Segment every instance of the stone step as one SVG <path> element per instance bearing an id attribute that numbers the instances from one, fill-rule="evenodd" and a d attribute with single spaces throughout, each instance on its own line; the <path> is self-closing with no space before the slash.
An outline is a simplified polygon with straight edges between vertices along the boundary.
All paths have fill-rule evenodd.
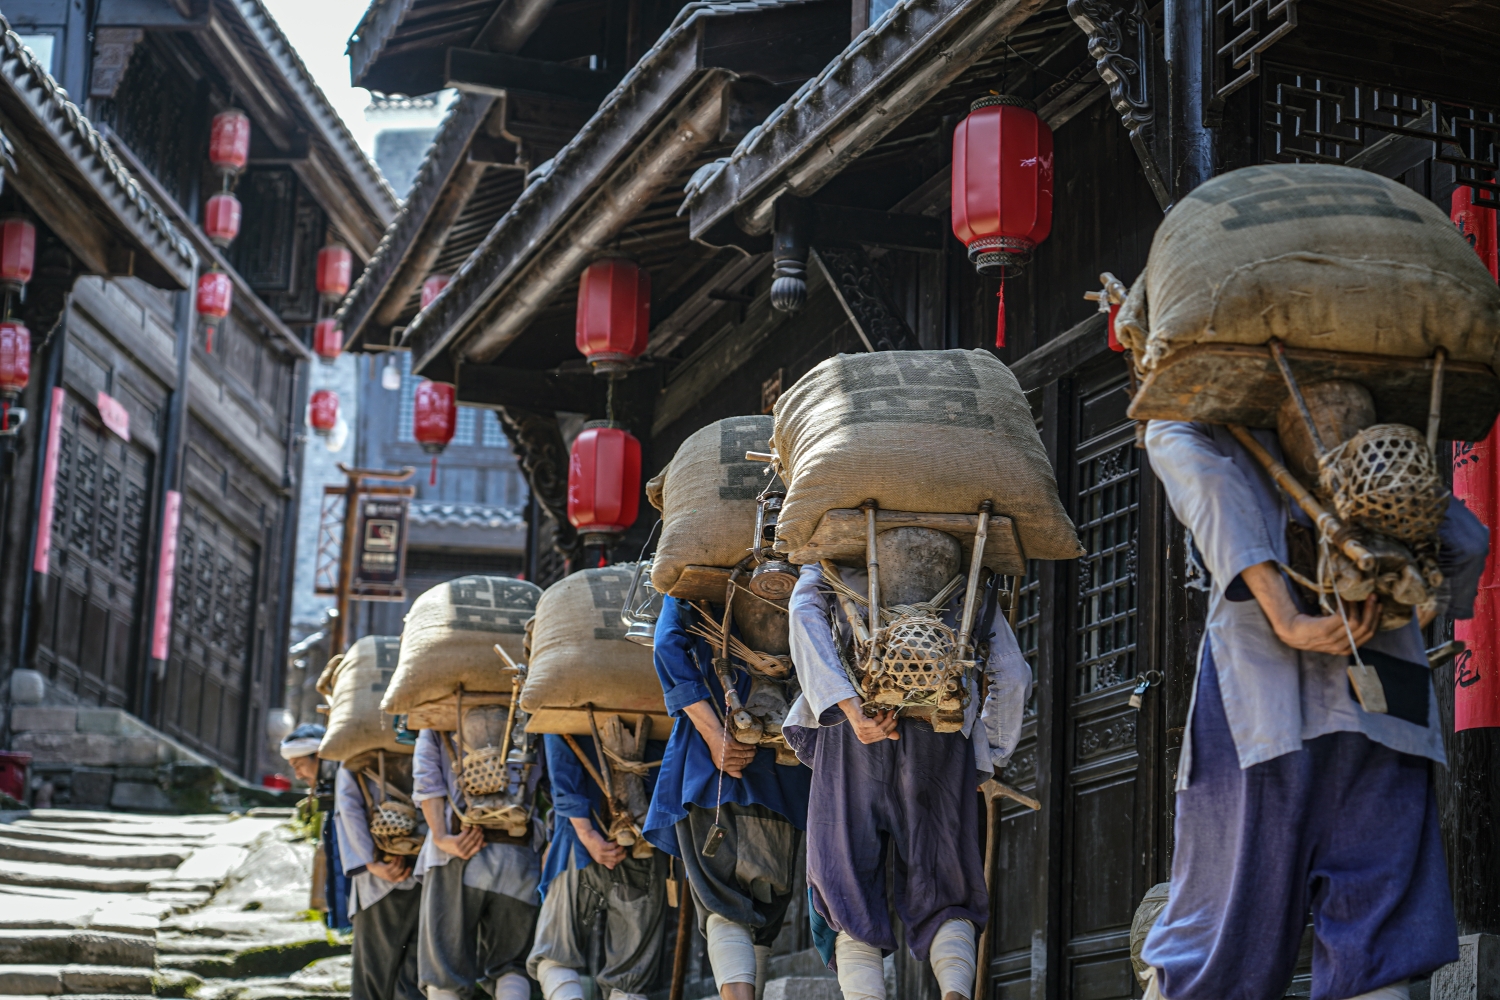
<path id="1" fill-rule="evenodd" d="M 30 842 L 5 836 L 0 830 L 0 860 L 36 862 L 114 869 L 153 869 L 178 868 L 193 852 L 193 848 L 164 846 L 151 848 L 130 845 L 74 844 L 59 842 Z"/>
<path id="2" fill-rule="evenodd" d="M 141 869 L 127 870 L 94 868 L 86 866 L 14 861 L 9 861 L 0 868 L 0 884 L 117 893 L 143 893 L 148 891 L 152 882 L 172 877 L 173 869 Z"/>
<path id="3" fill-rule="evenodd" d="M 0 964 L 31 964 L 42 963 L 121 966 L 152 968 L 156 955 L 154 938 L 109 932 L 76 930 L 0 929 Z"/>
<path id="4" fill-rule="evenodd" d="M 0 892 L 0 929 L 15 930 L 95 930 L 153 937 L 165 912 L 170 912 L 170 908 L 128 895 L 79 894 L 73 898 L 59 899 L 19 896 Z"/>
<path id="5" fill-rule="evenodd" d="M 826 977 L 785 977 L 771 980 L 766 984 L 763 995 L 763 1000 L 842 1000 L 842 995 L 836 978 Z"/>
<path id="6" fill-rule="evenodd" d="M 86 826 L 90 824 L 108 824 L 135 825 L 145 828 L 167 824 L 199 827 L 223 825 L 233 818 L 223 814 L 204 814 L 168 817 L 132 814 L 108 811 L 51 808 L 30 810 L 26 819 L 33 821 Z"/>
<path id="7" fill-rule="evenodd" d="M 32 842 L 114 845 L 171 849 L 179 844 L 188 849 L 208 843 L 209 835 L 200 836 L 170 833 L 154 836 L 142 829 L 116 833 L 103 830 L 85 830 L 57 829 L 58 824 L 14 822 L 0 825 L 0 835 L 11 839 Z"/>
<path id="8" fill-rule="evenodd" d="M 318 960 L 349 953 L 349 946 L 330 941 L 325 936 L 276 944 L 223 950 L 220 942 L 208 941 L 200 942 L 205 949 L 203 953 L 184 953 L 177 950 L 183 946 L 183 941 L 167 942 L 157 957 L 161 969 L 185 970 L 206 978 L 227 979 L 291 975 Z"/>
<path id="9" fill-rule="evenodd" d="M 152 994 L 152 972 L 148 969 L 125 967 L 79 965 L 14 964 L 0 966 L 0 996 L 32 995 L 37 996 L 90 995 L 112 994 L 138 996 Z"/>

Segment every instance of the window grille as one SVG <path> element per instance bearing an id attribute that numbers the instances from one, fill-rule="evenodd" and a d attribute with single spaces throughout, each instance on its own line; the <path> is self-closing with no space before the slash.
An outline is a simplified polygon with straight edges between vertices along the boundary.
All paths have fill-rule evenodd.
<path id="1" fill-rule="evenodd" d="M 1078 458 L 1079 508 L 1076 522 L 1087 554 L 1078 561 L 1077 669 L 1077 696 L 1131 681 L 1136 673 L 1137 540 L 1139 513 L 1139 450 L 1134 447 L 1133 425 L 1127 425 L 1125 438 L 1113 433 L 1103 447 L 1086 450 Z"/>

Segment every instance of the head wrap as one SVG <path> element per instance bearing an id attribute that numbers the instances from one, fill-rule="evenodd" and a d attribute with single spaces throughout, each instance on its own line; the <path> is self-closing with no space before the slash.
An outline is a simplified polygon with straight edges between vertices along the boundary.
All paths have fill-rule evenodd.
<path id="1" fill-rule="evenodd" d="M 324 726 L 313 723 L 297 727 L 281 742 L 279 748 L 281 756 L 288 761 L 317 753 L 326 731 Z"/>

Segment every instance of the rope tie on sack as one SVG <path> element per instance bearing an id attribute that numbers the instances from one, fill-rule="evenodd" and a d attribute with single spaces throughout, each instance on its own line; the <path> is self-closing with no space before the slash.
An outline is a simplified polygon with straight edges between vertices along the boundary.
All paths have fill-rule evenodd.
<path id="1" fill-rule="evenodd" d="M 644 777 L 648 776 L 650 769 L 661 765 L 662 761 L 649 762 L 630 760 L 622 757 L 601 741 L 600 747 L 610 760 L 612 766 L 617 768 L 621 773 Z"/>

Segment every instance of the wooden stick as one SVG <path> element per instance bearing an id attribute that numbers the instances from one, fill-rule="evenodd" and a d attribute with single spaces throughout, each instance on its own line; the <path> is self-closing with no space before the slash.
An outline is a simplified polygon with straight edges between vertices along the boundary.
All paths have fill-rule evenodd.
<path id="1" fill-rule="evenodd" d="M 870 652 L 871 660 L 869 666 L 873 667 L 873 658 L 875 654 L 874 638 L 879 634 L 879 602 L 878 563 L 876 543 L 876 519 L 877 503 L 872 499 L 864 502 L 861 506 L 866 512 L 867 571 L 868 579 L 868 629 L 872 640 Z"/>
<path id="2" fill-rule="evenodd" d="M 1426 438 L 1429 451 L 1435 453 L 1441 416 L 1441 410 L 1446 350 L 1440 347 L 1435 351 Z"/>
<path id="3" fill-rule="evenodd" d="M 581 764 L 589 775 L 595 782 L 604 794 L 606 808 L 610 811 L 612 820 L 614 815 L 614 807 L 609 788 L 598 771 L 588 759 L 572 735 L 564 733 L 561 737 L 575 754 Z M 602 824 L 607 829 L 610 824 Z"/>
<path id="4" fill-rule="evenodd" d="M 519 671 L 520 669 L 515 660 L 505 651 L 499 643 L 494 645 L 495 652 L 499 655 L 509 668 L 515 671 Z"/>
<path id="5" fill-rule="evenodd" d="M 684 864 L 684 876 L 678 892 L 678 900 L 679 914 L 669 995 L 669 1000 L 683 1000 L 693 914 L 693 903 L 686 876 Z"/>
<path id="6" fill-rule="evenodd" d="M 988 801 L 992 800 L 997 797 L 1007 798 L 1026 806 L 1034 811 L 1040 811 L 1041 803 L 1036 799 L 1023 793 L 1018 790 L 991 777 L 982 783 L 981 788 L 985 793 Z"/>
<path id="7" fill-rule="evenodd" d="M 1272 339 L 1268 345 L 1272 358 L 1276 362 L 1291 395 L 1294 400 L 1308 430 L 1312 444 L 1318 457 L 1322 458 L 1327 451 L 1313 418 L 1285 357 L 1283 346 L 1279 340 Z"/>
<path id="8" fill-rule="evenodd" d="M 983 799 L 986 812 L 986 843 L 984 865 L 984 877 L 992 914 L 993 912 L 994 870 L 996 861 L 998 824 L 996 818 L 998 812 L 992 796 L 985 793 Z M 988 1000 L 990 980 L 988 975 L 991 928 L 994 923 L 992 919 L 987 921 L 978 941 L 975 959 L 976 978 L 973 991 L 974 1000 Z"/>
<path id="9" fill-rule="evenodd" d="M 991 500 L 985 500 L 979 506 L 977 530 L 974 539 L 959 633 L 957 640 L 957 653 L 960 660 L 968 658 L 971 634 L 975 613 L 975 603 L 984 550 L 987 540 L 989 521 L 993 506 Z"/>
<path id="10" fill-rule="evenodd" d="M 1331 540 L 1363 571 L 1373 570 L 1376 562 L 1373 554 L 1353 537 L 1350 531 L 1337 517 L 1326 511 L 1304 486 L 1282 465 L 1241 425 L 1226 425 L 1233 435 L 1266 470 L 1280 487 L 1290 495 L 1315 523 L 1321 533 Z"/>

